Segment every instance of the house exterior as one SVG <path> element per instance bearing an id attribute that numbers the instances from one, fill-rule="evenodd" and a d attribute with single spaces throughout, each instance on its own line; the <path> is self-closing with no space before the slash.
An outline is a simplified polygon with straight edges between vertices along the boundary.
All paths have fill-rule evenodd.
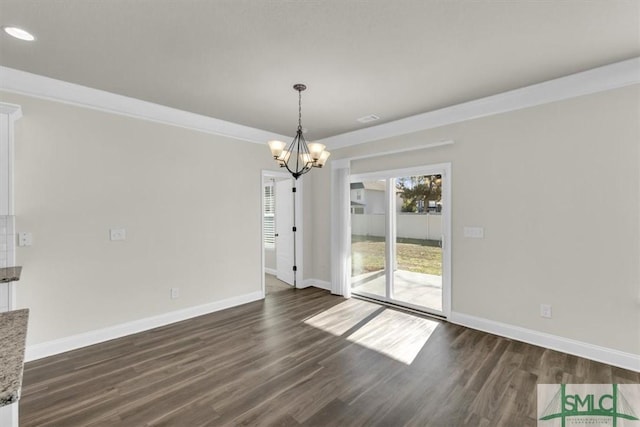
<path id="1" fill-rule="evenodd" d="M 350 184 L 351 214 L 382 215 L 385 213 L 385 186 L 383 182 L 369 181 L 363 182 L 355 182 Z M 396 191 L 396 211 L 400 213 L 402 204 L 401 192 Z"/>

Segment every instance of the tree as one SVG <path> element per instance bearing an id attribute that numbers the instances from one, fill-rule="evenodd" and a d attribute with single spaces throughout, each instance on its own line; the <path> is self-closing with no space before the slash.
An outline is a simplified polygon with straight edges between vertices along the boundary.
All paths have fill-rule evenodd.
<path id="1" fill-rule="evenodd" d="M 427 207 L 429 201 L 440 201 L 442 194 L 442 179 L 441 175 L 428 175 L 424 176 L 415 176 L 398 179 L 396 186 L 401 193 L 400 195 L 403 200 L 403 204 L 401 210 L 403 212 L 418 212 L 419 201 L 423 201 L 422 206 Z"/>

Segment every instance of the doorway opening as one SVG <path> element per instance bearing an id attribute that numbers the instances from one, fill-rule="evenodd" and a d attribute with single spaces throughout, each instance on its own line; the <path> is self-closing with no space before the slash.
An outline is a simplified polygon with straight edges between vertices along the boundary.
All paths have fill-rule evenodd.
<path id="1" fill-rule="evenodd" d="M 450 314 L 450 208 L 451 204 L 450 185 L 450 164 L 443 164 L 418 168 L 352 175 L 350 187 L 351 223 L 351 290 L 353 294 L 444 317 Z"/>
<path id="2" fill-rule="evenodd" d="M 263 294 L 267 294 L 292 289 L 297 275 L 298 281 L 302 276 L 302 252 L 301 248 L 302 236 L 302 202 L 301 180 L 294 181 L 290 174 L 284 172 L 262 171 L 262 205 L 261 214 L 262 228 Z M 293 233 L 294 214 L 297 232 Z M 292 189 L 295 184 L 296 190 L 295 198 Z M 294 265 L 296 269 L 296 275 L 294 275 Z"/>

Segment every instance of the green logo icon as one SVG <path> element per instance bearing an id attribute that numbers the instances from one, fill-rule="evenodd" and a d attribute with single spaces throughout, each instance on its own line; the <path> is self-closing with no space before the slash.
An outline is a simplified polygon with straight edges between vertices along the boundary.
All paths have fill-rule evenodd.
<path id="1" fill-rule="evenodd" d="M 566 426 L 568 419 L 572 425 L 581 424 L 587 425 L 597 423 L 604 423 L 617 427 L 619 420 L 640 421 L 634 409 L 620 389 L 618 384 L 604 385 L 571 385 L 580 388 L 580 392 L 567 392 L 567 384 L 561 384 L 539 417 L 539 421 L 546 421 L 560 419 L 562 427 Z M 540 387 L 557 387 L 557 385 L 539 385 L 539 405 L 540 403 Z M 602 389 L 607 386 L 606 392 Z M 543 427 L 544 423 L 538 423 Z"/>

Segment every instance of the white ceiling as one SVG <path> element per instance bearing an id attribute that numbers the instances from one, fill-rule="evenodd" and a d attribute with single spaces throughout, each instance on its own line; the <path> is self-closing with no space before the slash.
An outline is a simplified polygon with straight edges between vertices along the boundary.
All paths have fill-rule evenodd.
<path id="1" fill-rule="evenodd" d="M 533 84 L 640 55 L 640 0 L 545 1 L 541 0 L 497 1 L 466 0 L 376 1 L 324 0 L 320 1 L 248 0 L 203 1 L 179 0 L 60 0 L 56 1 L 0 0 L 0 26 L 16 25 L 31 31 L 38 39 L 30 44 L 0 34 L 0 65 L 18 69 L 286 135 L 294 134 L 297 118 L 297 93 L 290 87 L 300 81 L 310 87 L 303 95 L 303 126 L 309 129 L 308 139 L 320 139 Z M 371 114 L 381 116 L 381 120 L 364 125 L 355 119 Z"/>

